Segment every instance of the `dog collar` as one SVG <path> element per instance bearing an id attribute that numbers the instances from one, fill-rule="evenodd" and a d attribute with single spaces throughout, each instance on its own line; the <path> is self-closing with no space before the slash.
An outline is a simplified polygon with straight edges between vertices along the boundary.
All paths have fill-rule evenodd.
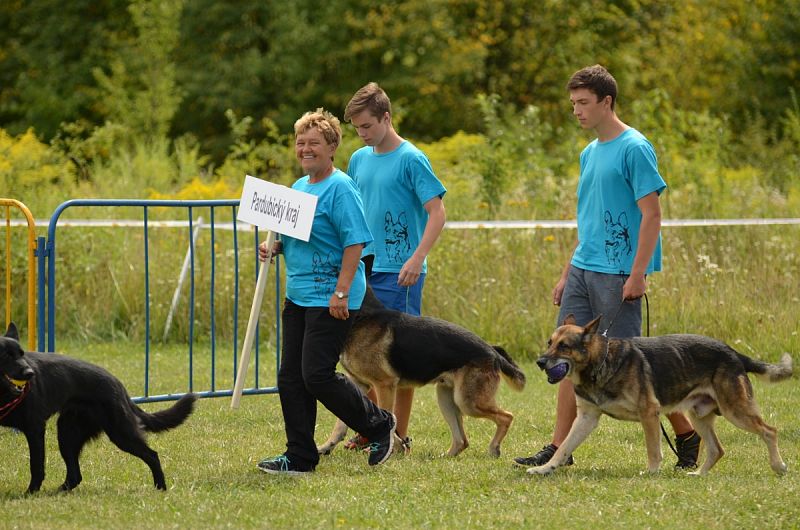
<path id="1" fill-rule="evenodd" d="M 23 401 L 27 394 L 29 390 L 31 382 L 29 380 L 24 388 L 22 393 L 10 402 L 0 407 L 0 420 L 2 420 L 12 412 Z"/>

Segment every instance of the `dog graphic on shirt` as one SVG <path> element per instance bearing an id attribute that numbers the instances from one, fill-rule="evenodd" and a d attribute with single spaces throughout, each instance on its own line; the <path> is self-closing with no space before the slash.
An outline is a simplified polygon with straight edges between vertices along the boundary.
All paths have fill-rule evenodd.
<path id="1" fill-rule="evenodd" d="M 409 239 L 408 223 L 406 213 L 402 211 L 398 216 L 396 221 L 390 211 L 386 211 L 384 227 L 385 231 L 385 250 L 389 260 L 396 263 L 404 263 L 410 251 L 411 247 Z"/>
<path id="2" fill-rule="evenodd" d="M 329 252 L 324 258 L 320 253 L 314 252 L 312 259 L 312 270 L 314 274 L 314 281 L 315 293 L 320 294 L 329 292 L 334 289 L 340 272 L 338 264 L 333 263 L 333 254 Z"/>
<path id="3" fill-rule="evenodd" d="M 605 252 L 609 264 L 616 267 L 621 267 L 623 262 L 630 255 L 632 251 L 628 220 L 625 212 L 620 213 L 615 223 L 611 211 L 606 211 L 604 216 L 606 237 L 605 242 Z"/>

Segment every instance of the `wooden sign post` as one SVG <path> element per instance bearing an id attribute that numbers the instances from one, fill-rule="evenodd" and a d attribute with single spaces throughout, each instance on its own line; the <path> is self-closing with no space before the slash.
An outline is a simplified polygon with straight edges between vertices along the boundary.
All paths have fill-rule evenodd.
<path id="1" fill-rule="evenodd" d="M 267 229 L 266 247 L 271 249 L 278 233 L 306 241 L 309 241 L 317 200 L 316 196 L 294 190 L 290 188 L 265 181 L 247 175 L 236 219 Z M 260 311 L 269 268 L 269 261 L 265 261 L 259 272 L 238 368 L 232 398 L 231 409 L 238 408 L 242 394 L 250 360 L 250 356 Z"/>

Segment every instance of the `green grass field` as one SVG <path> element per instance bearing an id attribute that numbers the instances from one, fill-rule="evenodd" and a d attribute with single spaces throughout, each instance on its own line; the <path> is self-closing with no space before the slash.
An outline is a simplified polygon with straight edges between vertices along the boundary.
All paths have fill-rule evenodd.
<path id="1" fill-rule="evenodd" d="M 31 497 L 23 494 L 29 479 L 25 437 L 9 429 L 0 430 L 2 528 L 452 528 L 795 528 L 800 517 L 799 492 L 800 430 L 797 411 L 798 378 L 772 386 L 754 381 L 756 396 L 766 420 L 779 428 L 781 452 L 790 469 L 788 474 L 779 478 L 769 469 L 766 448 L 756 436 L 738 430 L 722 419 L 717 431 L 727 453 L 707 477 L 692 477 L 672 469 L 675 459 L 665 443 L 662 471 L 654 477 L 644 472 L 646 459 L 640 426 L 606 418 L 575 454 L 576 464 L 546 478 L 532 477 L 511 466 L 511 457 L 530 454 L 549 440 L 554 414 L 555 390 L 530 360 L 525 362 L 528 386 L 519 394 L 502 385 L 497 402 L 515 414 L 515 421 L 503 445 L 500 460 L 485 454 L 494 426 L 487 421 L 468 418 L 465 423 L 471 446 L 457 459 L 440 457 L 449 445 L 449 432 L 439 413 L 432 386 L 418 390 L 412 420 L 413 454 L 393 457 L 384 466 L 369 468 L 365 455 L 339 449 L 323 459 L 312 476 L 293 479 L 265 475 L 254 467 L 258 459 L 283 452 L 285 440 L 277 395 L 245 396 L 238 411 L 230 410 L 230 398 L 204 399 L 184 426 L 149 438 L 151 446 L 160 453 L 169 488 L 166 493 L 153 489 L 149 470 L 141 461 L 119 451 L 105 437 L 87 447 L 82 458 L 84 482 L 70 494 L 56 492 L 66 472 L 56 446 L 54 421 L 50 423 L 47 438 L 47 477 L 41 492 Z M 135 343 L 83 344 L 63 342 L 60 350 L 107 366 L 122 379 L 133 395 L 142 393 L 142 346 Z M 154 351 L 156 390 L 186 388 L 186 348 L 170 346 Z M 335 419 L 320 406 L 317 431 L 318 442 L 326 439 Z M 208 363 L 197 348 L 195 390 L 203 390 Z M 261 370 L 262 386 L 274 382 L 274 363 L 264 362 Z M 230 370 L 220 369 L 218 388 L 230 388 Z M 167 402 L 143 405 L 148 410 L 164 408 Z"/>

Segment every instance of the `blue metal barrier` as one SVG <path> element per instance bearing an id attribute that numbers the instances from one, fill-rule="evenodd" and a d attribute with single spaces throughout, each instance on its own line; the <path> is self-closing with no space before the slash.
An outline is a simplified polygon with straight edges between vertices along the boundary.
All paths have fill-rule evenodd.
<path id="1" fill-rule="evenodd" d="M 38 266 L 39 270 L 38 341 L 40 351 L 55 352 L 56 326 L 56 231 L 59 218 L 66 209 L 74 207 L 141 207 L 143 212 L 144 246 L 145 302 L 145 354 L 144 395 L 132 398 L 137 403 L 176 400 L 185 394 L 179 392 L 150 396 L 150 368 L 151 364 L 150 347 L 150 283 L 148 225 L 148 208 L 159 207 L 187 209 L 190 261 L 189 328 L 188 392 L 193 392 L 202 398 L 232 396 L 233 389 L 216 389 L 216 353 L 214 301 L 215 294 L 215 218 L 214 213 L 217 208 L 231 208 L 232 216 L 234 261 L 233 352 L 233 375 L 237 374 L 238 352 L 239 255 L 236 216 L 239 200 L 121 200 L 77 199 L 62 203 L 54 212 L 49 221 L 46 242 L 43 237 L 39 239 Z M 193 387 L 194 356 L 195 252 L 193 241 L 193 208 L 209 208 L 211 213 L 209 226 L 211 234 L 210 312 L 211 358 L 210 389 L 197 391 Z M 243 395 L 277 393 L 277 385 L 261 387 L 259 381 L 259 366 L 260 362 L 258 332 L 257 327 L 254 352 L 255 376 L 254 387 L 244 389 Z M 276 260 L 275 273 L 276 297 L 275 310 L 276 342 L 275 363 L 279 365 L 280 335 L 280 299 L 281 293 L 279 260 Z M 255 251 L 255 282 L 260 264 Z M 260 242 L 257 228 L 254 237 L 254 248 Z M 44 300 L 45 284 L 47 296 Z M 48 347 L 45 351 L 45 338 Z"/>

